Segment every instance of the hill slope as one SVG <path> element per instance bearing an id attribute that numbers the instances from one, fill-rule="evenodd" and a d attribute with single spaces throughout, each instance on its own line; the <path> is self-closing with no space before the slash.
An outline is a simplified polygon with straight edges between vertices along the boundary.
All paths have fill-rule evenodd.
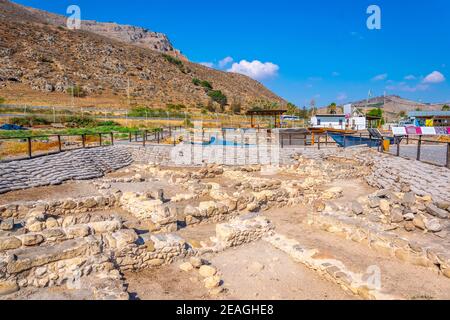
<path id="1" fill-rule="evenodd" d="M 419 110 L 426 111 L 441 110 L 444 104 L 445 103 L 437 104 L 433 104 L 418 102 L 406 99 L 396 95 L 390 95 L 385 97 L 384 96 L 374 97 L 367 100 L 362 100 L 350 103 L 354 106 L 360 109 L 365 112 L 369 111 L 376 108 L 380 108 L 384 110 L 384 113 L 388 120 L 389 121 L 398 119 L 400 113 L 404 112 L 406 114 L 411 111 Z M 328 107 L 320 108 L 321 112 L 326 112 Z"/>
<path id="2" fill-rule="evenodd" d="M 8 103 L 27 103 L 35 105 L 71 105 L 71 98 L 66 91 L 73 85 L 81 86 L 88 97 L 76 101 L 77 106 L 90 105 L 112 107 L 126 107 L 130 105 L 144 104 L 154 107 L 165 107 L 168 103 L 183 104 L 187 106 L 205 105 L 210 100 L 205 89 L 192 83 L 194 78 L 209 81 L 216 90 L 222 90 L 230 102 L 237 99 L 246 108 L 259 99 L 285 104 L 284 100 L 273 93 L 258 82 L 245 76 L 211 69 L 200 65 L 162 54 L 160 50 L 145 43 L 134 41 L 120 39 L 123 30 L 134 27 L 103 24 L 88 22 L 83 24 L 85 30 L 69 30 L 62 26 L 59 16 L 23 7 L 4 0 L 0 0 L 0 95 L 6 98 Z M 100 31 L 111 27 L 118 31 L 114 33 Z M 167 52 L 178 52 L 170 46 Z"/>

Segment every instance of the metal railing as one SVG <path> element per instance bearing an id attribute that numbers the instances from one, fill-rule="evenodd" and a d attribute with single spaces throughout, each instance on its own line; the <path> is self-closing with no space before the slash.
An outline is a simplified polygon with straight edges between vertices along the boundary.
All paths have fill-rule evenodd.
<path id="1" fill-rule="evenodd" d="M 5 159 L 0 159 L 0 162 L 7 162 L 34 158 L 47 155 L 55 154 L 72 150 L 88 148 L 95 148 L 114 145 L 118 141 L 126 141 L 130 143 L 142 143 L 143 147 L 148 143 L 155 143 L 159 144 L 165 139 L 172 136 L 172 133 L 182 127 L 170 127 L 166 128 L 161 128 L 153 130 L 141 130 L 126 132 L 117 132 L 119 131 L 73 134 L 55 134 L 23 136 L 0 137 L 0 151 L 2 148 L 3 142 L 14 141 L 17 143 L 25 144 L 25 156 L 15 158 L 13 152 L 6 151 L 2 150 L 2 154 Z M 37 150 L 33 151 L 33 146 L 45 142 L 52 149 L 44 148 L 46 150 Z M 175 137 L 172 143 L 176 144 Z M 49 143 L 52 139 L 54 143 Z M 75 148 L 70 147 L 75 145 Z"/>

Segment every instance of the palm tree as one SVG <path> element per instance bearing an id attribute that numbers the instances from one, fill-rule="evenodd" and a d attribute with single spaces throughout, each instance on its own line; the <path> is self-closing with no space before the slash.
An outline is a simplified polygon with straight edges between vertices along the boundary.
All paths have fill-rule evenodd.
<path id="1" fill-rule="evenodd" d="M 335 104 L 334 102 L 330 104 L 328 108 L 328 113 L 331 114 L 337 114 L 337 107 L 336 102 Z"/>

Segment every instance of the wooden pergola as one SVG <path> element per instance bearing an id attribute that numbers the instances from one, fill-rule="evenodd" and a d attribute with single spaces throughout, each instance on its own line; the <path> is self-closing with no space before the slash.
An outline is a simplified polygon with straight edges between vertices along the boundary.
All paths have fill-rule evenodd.
<path id="1" fill-rule="evenodd" d="M 367 127 L 370 128 L 380 128 L 381 126 L 382 119 L 381 117 L 366 115 Z"/>
<path id="2" fill-rule="evenodd" d="M 274 117 L 274 120 L 275 128 L 279 128 L 281 127 L 281 123 L 280 116 L 281 116 L 287 112 L 287 110 L 251 110 L 246 113 L 246 115 L 251 117 L 251 127 L 254 128 L 256 127 L 254 119 L 255 116 L 263 116 Z"/>

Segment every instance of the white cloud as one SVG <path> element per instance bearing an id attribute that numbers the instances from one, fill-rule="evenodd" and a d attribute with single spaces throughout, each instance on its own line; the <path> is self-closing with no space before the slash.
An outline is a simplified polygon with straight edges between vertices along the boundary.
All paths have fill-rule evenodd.
<path id="1" fill-rule="evenodd" d="M 434 71 L 427 76 L 425 78 L 422 83 L 426 83 L 431 84 L 444 82 L 446 80 L 443 74 L 438 71 Z"/>
<path id="2" fill-rule="evenodd" d="M 384 73 L 386 74 L 381 74 L 376 76 L 373 78 L 371 79 L 374 81 L 382 81 L 387 79 L 388 75 L 389 74 Z"/>
<path id="3" fill-rule="evenodd" d="M 416 80 L 417 79 L 416 76 L 412 75 L 408 75 L 403 78 L 406 80 Z"/>
<path id="4" fill-rule="evenodd" d="M 279 70 L 279 66 L 270 62 L 263 63 L 257 60 L 250 62 L 246 60 L 243 60 L 238 63 L 234 63 L 228 71 L 241 74 L 246 75 L 256 80 L 262 80 L 268 78 L 273 77 L 277 75 Z"/>
<path id="5" fill-rule="evenodd" d="M 223 68 L 227 66 L 235 60 L 230 56 L 228 56 L 223 59 L 219 61 L 218 66 L 219 64 L 219 68 Z"/>
<path id="6" fill-rule="evenodd" d="M 401 82 L 396 85 L 387 86 L 386 89 L 390 91 L 396 91 L 411 92 L 426 91 L 428 88 L 429 90 L 429 85 L 425 84 L 419 84 L 415 86 L 411 86 L 406 84 L 405 82 Z"/>
<path id="7" fill-rule="evenodd" d="M 214 64 L 210 62 L 202 62 L 198 64 L 211 68 L 215 67 L 214 66 Z"/>
<path id="8" fill-rule="evenodd" d="M 347 99 L 348 97 L 346 93 L 339 93 L 336 99 L 339 101 L 342 101 Z"/>

